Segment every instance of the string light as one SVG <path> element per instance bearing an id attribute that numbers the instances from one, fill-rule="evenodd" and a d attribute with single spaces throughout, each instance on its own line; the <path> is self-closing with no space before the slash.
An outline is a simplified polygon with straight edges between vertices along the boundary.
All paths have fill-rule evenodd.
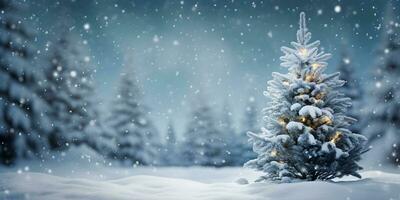
<path id="1" fill-rule="evenodd" d="M 300 118 L 300 122 L 305 123 L 307 119 L 305 118 L 307 117 L 301 116 Z"/>
<path id="2" fill-rule="evenodd" d="M 312 82 L 314 80 L 314 76 L 310 74 L 308 74 L 307 76 L 306 74 L 305 81 L 310 82 Z"/>
<path id="3" fill-rule="evenodd" d="M 319 63 L 312 63 L 311 66 L 313 70 L 314 70 L 321 66 Z"/>
<path id="4" fill-rule="evenodd" d="M 322 124 L 326 124 L 331 125 L 332 124 L 332 120 L 327 116 L 324 116 L 320 118 L 321 125 Z"/>
<path id="5" fill-rule="evenodd" d="M 299 55 L 303 56 L 304 57 L 308 55 L 308 52 L 306 48 L 303 48 L 299 49 Z"/>
<path id="6" fill-rule="evenodd" d="M 341 136 L 341 132 L 337 131 L 336 131 L 335 135 L 331 138 L 330 142 L 334 143 L 335 145 L 337 141 L 340 140 Z"/>
<path id="7" fill-rule="evenodd" d="M 285 126 L 286 126 L 286 122 L 284 117 L 279 117 L 278 120 L 277 120 L 280 125 Z"/>
<path id="8" fill-rule="evenodd" d="M 277 156 L 277 152 L 274 148 L 272 151 L 271 149 L 270 155 L 273 157 Z"/>

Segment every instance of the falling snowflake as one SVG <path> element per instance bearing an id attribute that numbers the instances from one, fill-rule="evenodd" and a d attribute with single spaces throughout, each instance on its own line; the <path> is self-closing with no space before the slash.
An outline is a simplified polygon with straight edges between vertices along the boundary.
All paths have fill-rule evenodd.
<path id="1" fill-rule="evenodd" d="M 70 76 L 72 77 L 76 77 L 77 76 L 77 72 L 73 70 L 73 71 L 70 72 Z"/>
<path id="2" fill-rule="evenodd" d="M 340 5 L 336 5 L 334 8 L 334 10 L 336 13 L 340 13 L 341 11 L 341 6 Z"/>
<path id="3" fill-rule="evenodd" d="M 90 28 L 90 24 L 89 23 L 85 23 L 83 26 L 83 27 L 85 30 L 89 30 Z"/>

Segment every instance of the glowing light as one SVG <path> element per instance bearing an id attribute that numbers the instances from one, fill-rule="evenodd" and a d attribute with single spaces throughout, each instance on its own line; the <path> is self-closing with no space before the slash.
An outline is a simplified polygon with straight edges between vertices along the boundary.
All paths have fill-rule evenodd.
<path id="1" fill-rule="evenodd" d="M 341 136 L 341 132 L 337 131 L 333 137 L 331 138 L 330 142 L 331 142 L 335 144 L 339 139 L 340 141 Z"/>
<path id="2" fill-rule="evenodd" d="M 274 148 L 270 153 L 270 156 L 274 157 L 277 156 L 277 152 Z"/>
<path id="3" fill-rule="evenodd" d="M 302 116 L 299 118 L 300 122 L 305 123 L 307 121 L 306 117 Z"/>
<path id="4" fill-rule="evenodd" d="M 320 118 L 320 122 L 323 124 L 328 124 L 328 125 L 332 124 L 332 121 L 328 116 L 324 116 Z"/>
<path id="5" fill-rule="evenodd" d="M 280 125 L 285 126 L 286 126 L 286 123 L 285 118 L 281 117 L 279 117 L 278 120 L 277 120 Z"/>
<path id="6" fill-rule="evenodd" d="M 321 66 L 319 63 L 312 63 L 311 66 L 313 69 L 314 70 Z"/>
<path id="7" fill-rule="evenodd" d="M 310 74 L 308 74 L 307 76 L 306 74 L 305 81 L 310 82 L 312 82 L 314 80 L 314 76 Z"/>
<path id="8" fill-rule="evenodd" d="M 308 55 L 308 52 L 306 48 L 303 48 L 299 49 L 299 55 L 303 56 L 304 57 Z"/>

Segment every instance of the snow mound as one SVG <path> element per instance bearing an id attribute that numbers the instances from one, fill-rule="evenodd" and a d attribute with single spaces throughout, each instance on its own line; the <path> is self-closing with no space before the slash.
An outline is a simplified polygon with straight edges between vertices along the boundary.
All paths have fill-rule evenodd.
<path id="1" fill-rule="evenodd" d="M 4 173 L 0 174 L 0 187 L 4 191 L 0 193 L 0 199 L 38 199 L 42 200 L 63 199 L 92 199 L 100 200 L 104 199 L 122 200 L 126 199 L 147 200 L 220 200 L 224 199 L 237 200 L 267 200 L 272 199 L 277 200 L 306 199 L 310 200 L 315 199 L 335 200 L 340 199 L 362 200 L 369 199 L 400 199 L 400 175 L 381 172 L 379 171 L 363 172 L 364 179 L 357 181 L 350 178 L 335 182 L 302 182 L 286 184 L 258 183 L 251 183 L 247 185 L 241 185 L 234 182 L 202 183 L 197 181 L 182 179 L 141 175 L 111 180 L 93 180 L 74 178 L 65 178 L 46 174 L 29 172 L 20 174 L 16 173 Z"/>

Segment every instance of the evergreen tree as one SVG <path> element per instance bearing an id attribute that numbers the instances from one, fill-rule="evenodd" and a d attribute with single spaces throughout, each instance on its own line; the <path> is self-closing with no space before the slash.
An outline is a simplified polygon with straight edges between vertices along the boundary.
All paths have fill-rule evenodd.
<path id="1" fill-rule="evenodd" d="M 326 180 L 347 175 L 360 176 L 357 171 L 362 168 L 356 163 L 364 151 L 365 137 L 351 132 L 348 128 L 355 120 L 345 115 L 347 108 L 351 106 L 351 99 L 346 97 L 337 89 L 346 83 L 339 79 L 339 73 L 329 74 L 323 73 L 327 65 L 325 61 L 331 57 L 323 52 L 318 52 L 319 41 L 309 43 L 312 34 L 307 31 L 305 13 L 300 13 L 300 27 L 297 33 L 297 42 L 290 42 L 294 49 L 286 47 L 281 48 L 285 55 L 281 57 L 283 67 L 288 67 L 289 74 L 272 73 L 274 79 L 268 82 L 267 94 L 271 99 L 269 106 L 265 109 L 265 126 L 260 134 L 249 133 L 254 145 L 253 150 L 258 154 L 257 158 L 246 163 L 247 166 L 267 173 L 258 180 L 268 180 L 285 182 L 293 179 L 314 180 Z"/>
<path id="2" fill-rule="evenodd" d="M 256 157 L 256 155 L 253 151 L 252 149 L 252 145 L 248 140 L 247 132 L 255 132 L 259 130 L 258 126 L 259 122 L 258 119 L 257 106 L 254 97 L 250 97 L 247 102 L 245 109 L 242 128 L 242 131 L 239 133 L 237 142 L 236 143 L 236 148 L 233 153 L 235 158 L 235 165 L 241 166 L 247 161 Z"/>
<path id="3" fill-rule="evenodd" d="M 53 51 L 50 58 L 50 64 L 46 70 L 46 88 L 42 96 L 46 99 L 52 109 L 47 113 L 52 122 L 54 128 L 49 138 L 51 147 L 55 149 L 61 149 L 65 148 L 71 144 L 80 144 L 84 142 L 86 138 L 85 133 L 85 129 L 91 124 L 95 123 L 97 115 L 96 107 L 93 101 L 94 94 L 93 81 L 93 70 L 89 64 L 90 58 L 84 46 L 77 36 L 72 33 L 68 33 L 63 35 L 53 46 Z"/>
<path id="4" fill-rule="evenodd" d="M 119 90 L 117 98 L 112 106 L 111 117 L 108 119 L 110 127 L 115 134 L 117 146 L 117 152 L 115 152 L 115 158 L 127 164 L 142 165 L 148 165 L 157 164 L 159 158 L 160 144 L 160 139 L 157 130 L 148 116 L 149 113 L 147 107 L 142 104 L 141 99 L 141 93 L 138 87 L 138 81 L 135 77 L 132 67 L 126 66 L 123 73 L 121 75 Z"/>
<path id="5" fill-rule="evenodd" d="M 23 21 L 27 21 L 19 15 L 21 5 L 14 1 L 6 0 L 0 0 L 0 36 L 0 135 L 0 161 L 4 164 L 8 165 L 13 164 L 16 159 L 21 158 L 28 158 L 34 156 L 42 156 L 47 150 L 47 142 L 45 133 L 51 129 L 50 125 L 46 123 L 47 119 L 43 114 L 47 109 L 47 105 L 37 94 L 41 86 L 40 84 L 42 79 L 40 72 L 40 68 L 36 67 L 34 60 L 36 56 L 31 45 L 34 42 L 35 38 Z"/>
<path id="6" fill-rule="evenodd" d="M 167 134 L 166 134 L 163 159 L 164 160 L 163 163 L 164 165 L 173 166 L 178 164 L 178 154 L 177 147 L 178 145 L 176 137 L 175 129 L 171 120 L 168 124 L 167 129 Z"/>
<path id="7" fill-rule="evenodd" d="M 354 72 L 355 72 L 348 54 L 346 50 L 343 50 L 339 64 L 338 69 L 340 73 L 340 78 L 346 82 L 343 87 L 340 88 L 340 90 L 345 96 L 350 98 L 353 100 L 351 108 L 348 109 L 347 115 L 358 120 L 358 122 L 350 126 L 349 130 L 355 133 L 360 133 L 364 120 L 360 116 L 363 112 L 362 102 L 363 92 L 359 80 L 354 76 Z"/>
<path id="8" fill-rule="evenodd" d="M 211 109 L 212 108 L 203 102 L 205 101 L 198 100 L 198 102 L 192 111 L 184 138 L 185 139 L 182 145 L 182 155 L 186 165 L 216 166 L 217 167 L 223 166 L 226 163 L 224 154 L 225 150 L 221 136 L 216 124 L 215 123 L 214 114 Z"/>
<path id="9" fill-rule="evenodd" d="M 389 2 L 385 25 L 385 32 L 383 36 L 383 45 L 379 52 L 379 56 L 375 76 L 376 81 L 372 87 L 373 88 L 371 102 L 368 103 L 370 110 L 369 123 L 364 132 L 368 139 L 374 153 L 378 151 L 384 151 L 384 159 L 390 161 L 396 165 L 399 165 L 400 161 L 400 115 L 399 111 L 400 107 L 399 103 L 400 99 L 400 84 L 399 80 L 400 72 L 400 28 L 397 26 L 393 16 L 394 7 Z"/>
<path id="10" fill-rule="evenodd" d="M 221 118 L 219 122 L 219 127 L 218 127 L 220 134 L 222 145 L 225 150 L 223 158 L 224 156 L 225 163 L 222 165 L 230 166 L 234 165 L 235 161 L 238 158 L 234 157 L 233 153 L 238 147 L 237 148 L 238 139 L 239 139 L 235 129 L 233 125 L 233 118 L 232 120 L 233 115 L 230 107 L 228 103 L 225 103 L 222 110 L 222 114 Z"/>

